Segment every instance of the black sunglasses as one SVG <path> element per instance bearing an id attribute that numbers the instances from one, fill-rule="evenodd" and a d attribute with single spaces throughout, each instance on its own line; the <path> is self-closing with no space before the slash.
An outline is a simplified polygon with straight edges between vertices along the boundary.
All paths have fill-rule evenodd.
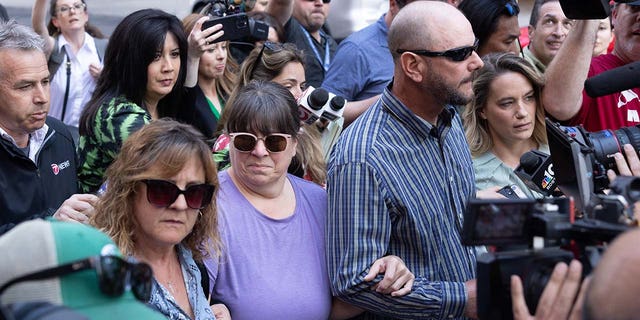
<path id="1" fill-rule="evenodd" d="M 250 133 L 241 132 L 227 134 L 231 137 L 234 148 L 241 152 L 247 153 L 253 151 L 259 139 L 262 140 L 267 150 L 271 153 L 277 153 L 285 151 L 288 145 L 288 141 L 292 136 L 288 134 L 277 133 L 273 133 L 260 138 Z"/>
<path id="2" fill-rule="evenodd" d="M 158 180 L 149 179 L 141 181 L 147 186 L 147 199 L 149 203 L 159 207 L 168 207 L 175 202 L 179 195 L 183 193 L 188 207 L 192 209 L 201 209 L 205 207 L 211 202 L 215 187 L 210 184 L 201 184 L 188 186 L 184 191 L 173 183 L 165 180 Z"/>
<path id="3" fill-rule="evenodd" d="M 151 267 L 146 263 L 130 261 L 125 260 L 117 256 L 109 255 L 101 255 L 75 261 L 55 267 L 42 270 L 15 278 L 4 284 L 0 289 L 0 296 L 10 287 L 20 282 L 40 280 L 57 277 L 89 269 L 95 269 L 98 277 L 99 287 L 102 293 L 108 296 L 115 297 L 121 296 L 124 292 L 126 288 L 130 288 L 138 300 L 146 303 L 150 300 L 153 274 Z"/>
<path id="4" fill-rule="evenodd" d="M 256 68 L 259 63 L 263 63 L 261 61 L 265 48 L 270 49 L 270 53 L 275 53 L 280 51 L 284 49 L 284 44 L 276 42 L 269 41 L 265 41 L 262 46 L 251 70 L 251 76 L 254 73 Z"/>
<path id="5" fill-rule="evenodd" d="M 410 52 L 418 55 L 430 57 L 445 57 L 453 61 L 458 62 L 464 61 L 470 57 L 474 51 L 477 51 L 479 40 L 475 39 L 473 46 L 466 46 L 443 51 L 414 50 L 402 49 L 395 50 L 397 53 L 401 54 L 406 52 Z"/>

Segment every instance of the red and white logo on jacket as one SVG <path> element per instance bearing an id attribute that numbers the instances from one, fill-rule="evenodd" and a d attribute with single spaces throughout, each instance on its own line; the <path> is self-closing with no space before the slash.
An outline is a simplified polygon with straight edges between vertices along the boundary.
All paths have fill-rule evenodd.
<path id="1" fill-rule="evenodd" d="M 52 172 L 53 170 L 54 175 L 58 175 L 60 172 L 61 171 L 69 167 L 70 165 L 70 161 L 68 160 L 65 161 L 59 164 L 51 164 Z"/>

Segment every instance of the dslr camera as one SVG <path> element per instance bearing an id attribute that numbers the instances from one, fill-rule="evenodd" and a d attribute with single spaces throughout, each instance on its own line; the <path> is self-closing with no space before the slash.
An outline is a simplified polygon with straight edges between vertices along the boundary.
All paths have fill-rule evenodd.
<path id="1" fill-rule="evenodd" d="M 222 24 L 224 33 L 221 37 L 215 40 L 215 42 L 228 41 L 234 41 L 238 40 L 244 43 L 253 43 L 253 42 L 267 39 L 269 30 L 269 26 L 265 23 L 261 21 L 257 21 L 249 17 L 242 10 L 243 6 L 235 3 L 243 1 L 232 1 L 231 4 L 229 0 L 213 0 L 202 9 L 201 14 L 207 14 L 213 18 L 203 23 L 202 30 L 209 28 L 217 24 Z"/>
<path id="2" fill-rule="evenodd" d="M 333 94 L 322 88 L 316 88 L 309 86 L 298 100 L 300 120 L 310 125 L 320 119 L 324 119 L 330 121 L 335 121 L 341 118 L 346 101 L 343 97 Z"/>

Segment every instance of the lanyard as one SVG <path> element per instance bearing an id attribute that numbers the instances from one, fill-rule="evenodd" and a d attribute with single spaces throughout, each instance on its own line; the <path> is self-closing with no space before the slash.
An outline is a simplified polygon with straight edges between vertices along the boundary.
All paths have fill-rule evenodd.
<path id="1" fill-rule="evenodd" d="M 325 52 L 324 63 L 310 35 L 307 31 L 301 24 L 300 27 L 314 53 L 316 57 L 316 58 L 323 67 L 324 71 L 327 72 L 329 68 L 330 60 L 329 40 L 325 39 Z M 321 30 L 321 37 L 323 37 L 322 32 Z"/>

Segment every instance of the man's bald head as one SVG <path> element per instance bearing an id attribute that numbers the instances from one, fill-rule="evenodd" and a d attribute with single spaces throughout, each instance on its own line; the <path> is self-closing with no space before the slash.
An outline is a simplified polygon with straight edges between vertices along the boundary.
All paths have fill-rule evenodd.
<path id="1" fill-rule="evenodd" d="M 640 294 L 640 252 L 637 248 L 640 241 L 640 230 L 633 230 L 620 235 L 608 248 L 596 267 L 590 284 L 587 293 L 584 310 L 585 319 L 634 319 L 640 315 L 640 305 L 637 301 Z"/>
<path id="2" fill-rule="evenodd" d="M 464 15 L 455 7 L 445 2 L 435 1 L 413 1 L 405 6 L 394 19 L 390 27 L 388 37 L 389 48 L 395 61 L 399 56 L 397 49 L 411 49 L 409 50 L 423 49 L 435 51 L 446 50 L 457 46 L 450 42 L 461 34 L 468 32 L 472 36 L 473 32 L 470 24 Z"/>

